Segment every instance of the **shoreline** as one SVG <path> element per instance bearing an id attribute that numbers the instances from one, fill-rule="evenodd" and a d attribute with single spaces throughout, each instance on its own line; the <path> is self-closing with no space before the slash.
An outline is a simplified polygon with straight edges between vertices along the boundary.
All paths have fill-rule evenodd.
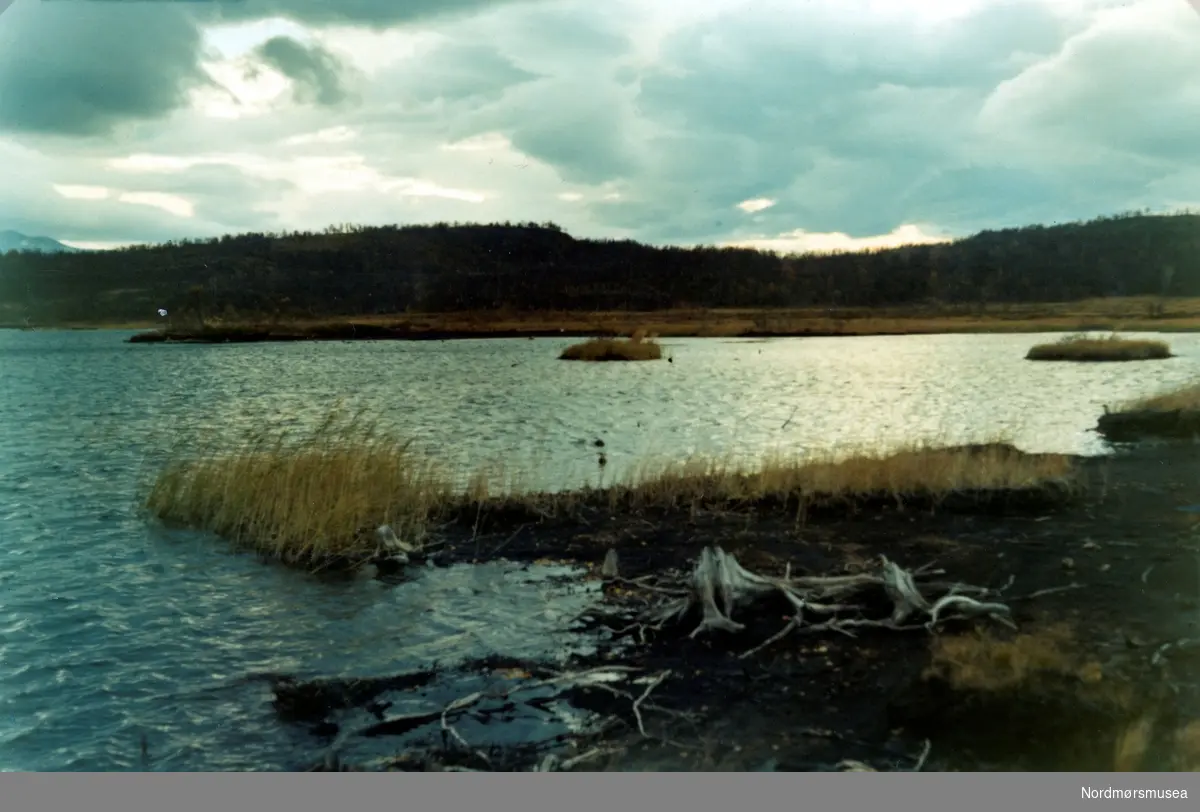
<path id="1" fill-rule="evenodd" d="M 981 511 L 882 503 L 797 516 L 780 506 L 650 511 L 592 509 L 556 518 L 485 512 L 442 527 L 424 565 L 376 575 L 387 584 L 421 578 L 423 569 L 505 560 L 519 565 L 562 564 L 585 568 L 604 594 L 598 609 L 575 621 L 603 636 L 596 654 L 559 664 L 515 660 L 492 666 L 496 673 L 544 674 L 606 668 L 630 669 L 650 682 L 564 689 L 562 699 L 610 720 L 609 732 L 579 739 L 573 756 L 599 751 L 584 769 L 779 770 L 963 770 L 1188 770 L 1200 767 L 1200 720 L 1200 683 L 1193 678 L 1197 652 L 1180 642 L 1192 634 L 1200 578 L 1197 518 L 1188 513 L 1200 465 L 1188 448 L 1130 448 L 1104 458 L 1078 458 L 1088 488 L 1078 501 Z M 916 575 L 918 589 L 933 599 L 931 575 L 978 599 L 1009 606 L 1013 628 L 984 616 L 947 621 L 935 634 L 918 626 L 822 630 L 819 610 L 788 637 L 785 620 L 796 610 L 778 595 L 738 604 L 730 615 L 739 627 L 703 629 L 698 607 L 668 622 L 651 624 L 641 612 L 686 589 L 706 551 L 721 550 L 756 577 L 826 580 L 874 578 L 881 556 Z M 471 741 L 471 747 L 397 739 L 397 757 L 367 769 L 532 769 L 545 751 Z M 858 601 L 867 617 L 887 618 L 890 600 L 881 590 Z M 385 729 L 412 731 L 412 715 L 372 724 L 368 736 Z M 279 702 L 315 689 L 294 680 L 275 692 Z M 314 705 L 308 721 L 329 732 L 334 719 Z M 523 709 L 519 680 L 504 696 L 505 707 Z M 364 705 L 388 695 L 386 686 L 359 696 L 351 704 Z M 631 703 L 651 683 L 653 695 L 638 714 Z"/>
<path id="2" fill-rule="evenodd" d="M 622 337 L 639 332 L 662 339 L 711 337 L 757 339 L 803 337 L 1130 332 L 1159 333 L 1200 333 L 1200 298 L 1171 299 L 1165 307 L 1148 296 L 1045 303 L 1018 303 L 981 309 L 964 306 L 909 305 L 873 307 L 688 308 L 636 311 L 523 311 L 517 310 L 270 316 L 249 313 L 232 318 L 208 317 L 202 328 L 192 313 L 174 313 L 175 321 L 154 319 L 99 321 L 0 322 L 0 330 L 109 330 L 136 331 L 130 343 L 229 343 L 340 340 L 430 340 Z M 1157 307 L 1162 315 L 1147 315 Z"/>
<path id="3" fill-rule="evenodd" d="M 1190 513 L 1200 462 L 1187 446 L 1147 447 L 1076 459 L 1085 491 L 1060 504 L 934 505 L 881 500 L 855 505 L 834 504 L 800 518 L 785 505 L 634 510 L 595 505 L 553 517 L 513 510 L 481 511 L 441 526 L 425 554 L 374 577 L 387 584 L 418 582 L 431 569 L 507 561 L 520 567 L 571 565 L 601 590 L 594 609 L 562 623 L 600 637 L 596 652 L 561 662 L 513 659 L 456 666 L 505 680 L 505 692 L 490 700 L 473 695 L 451 703 L 457 713 L 503 718 L 535 711 L 529 692 L 561 675 L 617 670 L 604 686 L 558 683 L 559 700 L 607 720 L 604 733 L 571 735 L 558 745 L 560 761 L 592 770 L 1113 770 L 1200 769 L 1200 681 L 1194 678 L 1197 646 L 1189 646 L 1200 583 L 1198 519 Z M 381 715 L 356 733 L 343 711 L 330 712 L 330 695 L 343 710 L 413 705 L 414 673 L 311 682 L 283 676 L 273 688 L 282 723 L 301 724 L 325 737 L 396 735 L 396 757 L 348 767 L 333 757 L 306 769 L 413 770 L 530 770 L 546 762 L 545 747 L 479 738 L 465 744 L 407 737 L 445 718 L 442 707 L 421 714 Z M 652 614 L 691 589 L 707 555 L 726 555 L 753 578 L 869 585 L 836 617 L 860 626 L 828 627 L 820 605 L 851 601 L 814 594 L 803 623 L 786 635 L 796 608 L 771 588 L 734 603 L 731 626 L 713 625 L 697 605 L 653 623 Z M 888 560 L 914 576 L 917 592 L 931 602 L 952 593 L 1006 606 L 1005 616 L 967 615 L 938 622 L 936 633 L 917 619 L 888 625 L 895 595 L 882 588 Z"/>
<path id="4" fill-rule="evenodd" d="M 386 320 L 302 323 L 267 327 L 213 325 L 202 330 L 156 329 L 136 333 L 128 339 L 128 343 L 184 343 L 203 344 L 317 341 L 425 341 L 562 338 L 618 338 L 640 333 L 661 340 L 686 338 L 767 339 L 775 338 L 892 337 L 915 335 L 1034 334 L 1115 331 L 1117 326 L 1068 320 L 986 319 L 945 319 L 870 317 L 840 319 L 818 318 L 791 318 L 786 325 L 766 327 L 738 320 L 719 323 L 648 313 L 595 321 L 543 322 L 539 321 L 466 324 L 450 319 L 435 318 L 390 322 Z M 1121 323 L 1120 330 L 1126 333 L 1200 333 L 1200 319 L 1179 321 Z"/>

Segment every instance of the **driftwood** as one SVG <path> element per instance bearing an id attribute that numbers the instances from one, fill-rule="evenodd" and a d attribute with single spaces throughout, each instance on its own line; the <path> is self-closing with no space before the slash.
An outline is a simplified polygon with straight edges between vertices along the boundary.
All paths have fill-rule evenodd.
<path id="1" fill-rule="evenodd" d="M 835 632 L 852 637 L 862 628 L 933 631 L 948 619 L 988 618 L 1013 627 L 1009 605 L 988 600 L 1012 584 L 996 589 L 932 580 L 943 573 L 928 566 L 909 571 L 883 556 L 870 572 L 832 576 L 792 576 L 789 567 L 782 576 L 766 576 L 749 571 L 720 547 L 707 547 L 690 571 L 659 574 L 654 584 L 645 583 L 656 576 L 620 577 L 617 554 L 610 550 L 601 568 L 601 578 L 633 586 L 629 591 L 650 604 L 630 614 L 628 604 L 618 613 L 630 620 L 644 642 L 647 629 L 663 629 L 667 623 L 686 621 L 694 612 L 700 618 L 689 637 L 718 632 L 739 633 L 747 627 L 734 617 L 765 597 L 782 596 L 794 611 L 781 631 L 741 655 L 746 658 L 793 632 Z M 650 701 L 653 692 L 674 675 L 670 669 L 652 674 L 631 666 L 608 665 L 571 672 L 542 671 L 537 677 L 505 689 L 475 692 L 443 705 L 401 715 L 383 716 L 367 727 L 341 730 L 325 754 L 325 769 L 337 768 L 341 749 L 351 736 L 395 735 L 428 726 L 440 726 L 444 743 L 443 756 L 466 761 L 441 768 L 459 771 L 502 769 L 481 747 L 470 742 L 454 725 L 460 716 L 490 699 L 521 703 L 520 694 L 536 690 L 558 697 L 576 689 L 601 690 L 627 703 L 632 721 L 602 715 L 590 732 L 576 735 L 577 744 L 600 735 L 605 727 L 624 723 L 639 740 L 652 739 L 682 750 L 695 749 L 649 731 L 647 711 L 665 717 L 694 720 L 695 714 L 665 708 Z M 597 742 L 593 748 L 569 757 L 551 751 L 530 767 L 536 771 L 560 771 L 625 750 L 629 743 Z M 881 597 L 892 606 L 870 617 L 864 599 L 876 593 L 871 605 L 879 606 Z M 875 769 L 859 761 L 842 761 L 837 769 L 858 771 Z M 913 768 L 921 771 L 929 755 L 930 745 L 927 741 Z M 524 704 L 549 712 L 543 697 L 525 699 Z M 395 554 L 410 552 L 391 541 L 388 552 Z M 381 541 L 391 535 L 380 527 Z"/>
<path id="2" fill-rule="evenodd" d="M 962 593 L 985 595 L 991 590 L 963 585 L 927 584 L 927 590 L 946 589 L 937 599 L 922 592 L 915 580 L 926 571 L 909 572 L 882 555 L 878 572 L 835 576 L 770 577 L 748 571 L 720 547 L 705 548 L 690 576 L 686 596 L 666 601 L 644 612 L 640 621 L 658 630 L 667 623 L 681 621 L 698 608 L 702 619 L 689 636 L 694 637 L 707 632 L 741 632 L 746 627 L 732 618 L 736 611 L 771 593 L 782 595 L 795 609 L 790 621 L 777 635 L 742 656 L 748 656 L 793 631 L 834 631 L 853 637 L 855 628 L 880 628 L 896 630 L 923 629 L 933 631 L 937 625 L 951 618 L 987 617 L 1013 628 L 1009 607 L 1004 603 L 986 602 Z M 863 607 L 849 601 L 872 589 L 881 589 L 894 605 L 889 618 L 864 618 Z M 824 618 L 820 623 L 809 620 L 815 616 Z"/>
<path id="3" fill-rule="evenodd" d="M 670 670 L 651 676 L 637 676 L 640 669 L 628 666 L 610 665 L 573 672 L 558 673 L 545 678 L 526 681 L 505 690 L 475 692 L 456 699 L 443 706 L 412 713 L 387 717 L 367 727 L 341 730 L 323 756 L 322 769 L 334 770 L 340 762 L 340 753 L 348 740 L 358 736 L 370 737 L 402 734 L 432 724 L 439 724 L 444 736 L 462 754 L 467 756 L 482 769 L 493 769 L 488 753 L 470 744 L 454 724 L 456 718 L 486 700 L 515 700 L 519 694 L 541 689 L 551 689 L 555 697 L 577 688 L 599 689 L 630 702 L 638 733 L 644 738 L 654 738 L 647 732 L 643 712 L 651 710 L 667 716 L 687 716 L 647 701 L 652 691 L 671 675 Z M 538 771 L 568 770 L 579 764 L 601 756 L 620 752 L 626 748 L 618 746 L 594 748 L 585 753 L 565 759 L 556 754 L 548 754 L 533 770 Z M 645 688 L 637 695 L 622 685 L 633 686 L 645 684 Z M 461 765 L 444 769 L 473 771 Z M 535 699 L 530 705 L 540 707 L 546 701 L 544 696 L 540 705 Z M 614 720 L 602 719 L 598 723 L 600 727 Z M 583 733 L 578 738 L 587 738 L 589 734 Z"/>
<path id="4" fill-rule="evenodd" d="M 419 553 L 419 547 L 405 542 L 398 537 L 390 525 L 385 524 L 378 527 L 375 532 L 377 543 L 376 556 L 381 557 L 387 557 L 398 563 L 408 563 L 410 554 Z"/>

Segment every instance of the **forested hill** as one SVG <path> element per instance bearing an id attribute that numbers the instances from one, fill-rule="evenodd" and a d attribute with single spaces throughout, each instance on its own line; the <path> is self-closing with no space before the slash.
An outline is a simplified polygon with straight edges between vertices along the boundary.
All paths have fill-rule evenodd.
<path id="1" fill-rule="evenodd" d="M 744 249 L 654 247 L 633 242 L 576 239 L 552 224 L 451 225 L 329 228 L 325 233 L 249 234 L 112 251 L 63 254 L 12 252 L 0 257 L 0 322 L 126 321 L 152 318 L 157 308 L 200 308 L 209 315 L 354 315 L 405 311 L 516 310 L 646 310 L 676 307 L 746 307 L 873 306 L 936 302 L 985 303 L 1068 300 L 1097 296 L 1147 295 L 1200 296 L 1200 215 L 1123 215 L 1081 223 L 988 231 L 948 244 L 829 255 L 780 256 Z"/>

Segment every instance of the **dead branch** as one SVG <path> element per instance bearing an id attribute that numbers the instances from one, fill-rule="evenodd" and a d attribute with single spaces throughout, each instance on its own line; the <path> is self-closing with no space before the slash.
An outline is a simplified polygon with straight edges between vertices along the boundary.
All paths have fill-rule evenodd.
<path id="1" fill-rule="evenodd" d="M 796 629 L 798 625 L 791 619 L 780 631 L 758 645 L 746 651 L 739 655 L 739 659 L 745 659 L 772 645 L 780 640 Z"/>
<path id="2" fill-rule="evenodd" d="M 560 769 L 564 771 L 570 770 L 579 764 L 593 759 L 616 754 L 622 752 L 624 748 L 615 747 L 597 747 L 579 755 L 563 760 L 560 765 Z"/>
<path id="3" fill-rule="evenodd" d="M 925 764 L 931 751 L 931 740 L 926 739 L 921 753 L 913 769 L 913 772 L 920 772 Z"/>
<path id="4" fill-rule="evenodd" d="M 441 715 L 441 730 L 448 732 L 460 744 L 467 750 L 471 749 L 470 745 L 454 726 L 448 722 L 448 715 L 452 712 L 464 709 L 474 704 L 484 697 L 484 692 L 477 692 L 453 701 L 444 708 Z M 480 749 L 473 752 L 481 758 L 484 763 L 490 765 L 490 759 Z"/>
<path id="5" fill-rule="evenodd" d="M 1155 666 L 1163 666 L 1167 661 L 1166 654 L 1172 650 L 1183 650 L 1200 644 L 1200 638 L 1181 638 L 1181 639 L 1163 644 L 1157 648 L 1151 657 L 1151 664 Z"/>
<path id="6" fill-rule="evenodd" d="M 1073 582 L 1066 585 L 1041 589 L 1026 595 L 1016 596 L 1009 599 L 1010 601 L 1027 600 L 1033 599 L 1076 589 L 1082 588 L 1087 585 L 1079 583 Z"/>
<path id="7" fill-rule="evenodd" d="M 788 624 L 768 640 L 739 656 L 746 658 L 797 630 L 808 633 L 832 631 L 853 637 L 855 628 L 881 628 L 899 631 L 925 629 L 933 632 L 940 623 L 952 618 L 969 619 L 987 617 L 1012 628 L 1011 612 L 1007 604 L 980 600 L 995 590 L 958 583 L 934 582 L 918 587 L 918 577 L 944 574 L 928 565 L 909 572 L 882 555 L 877 571 L 838 576 L 791 576 L 789 566 L 782 577 L 765 576 L 745 570 L 738 561 L 719 547 L 707 547 L 702 552 L 687 581 L 688 595 L 658 604 L 640 615 L 637 622 L 660 630 L 666 623 L 682 621 L 693 609 L 698 609 L 702 618 L 689 637 L 715 631 L 742 632 L 746 626 L 733 618 L 735 612 L 769 594 L 780 594 L 795 610 Z M 863 607 L 852 600 L 872 590 L 882 590 L 893 605 L 888 618 L 863 617 Z M 811 615 L 825 616 L 820 622 L 810 622 Z M 925 593 L 944 592 L 936 598 Z M 924 623 L 908 622 L 921 617 Z"/>
<path id="8" fill-rule="evenodd" d="M 640 733 L 646 738 L 649 734 L 645 731 L 644 721 L 640 709 L 643 703 L 654 689 L 659 685 L 672 673 L 669 669 L 662 672 L 652 679 L 639 697 L 634 701 L 632 706 Z"/>

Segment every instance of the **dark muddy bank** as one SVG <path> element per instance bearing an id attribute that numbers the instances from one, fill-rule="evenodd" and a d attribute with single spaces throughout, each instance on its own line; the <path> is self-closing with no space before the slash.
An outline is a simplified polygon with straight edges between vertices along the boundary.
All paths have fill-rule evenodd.
<path id="1" fill-rule="evenodd" d="M 1200 438 L 1200 412 L 1192 410 L 1166 410 L 1147 409 L 1127 412 L 1106 412 L 1099 419 L 1095 430 L 1111 443 L 1131 443 L 1149 439 L 1172 440 Z"/>
<path id="2" fill-rule="evenodd" d="M 385 769 L 709 769 L 1049 770 L 1194 769 L 1200 766 L 1200 686 L 1196 685 L 1200 609 L 1200 516 L 1189 509 L 1200 502 L 1200 457 L 1184 447 L 1126 451 L 1114 458 L 1083 462 L 1087 491 L 1058 506 L 1017 499 L 1004 503 L 925 506 L 882 504 L 810 512 L 804 517 L 778 509 L 640 514 L 581 510 L 570 518 L 535 520 L 517 514 L 477 517 L 478 525 L 446 527 L 434 543 L 427 564 L 491 560 L 581 562 L 604 584 L 605 602 L 580 621 L 603 641 L 597 654 L 564 664 L 513 662 L 491 666 L 523 679 L 452 710 L 396 721 L 393 728 L 417 740 L 397 739 L 397 758 L 369 765 Z M 704 548 L 722 549 L 750 572 L 765 576 L 832 576 L 878 573 L 881 556 L 911 572 L 942 572 L 915 582 L 932 601 L 954 582 L 989 590 L 963 593 L 1008 606 L 1008 617 L 953 620 L 928 628 L 799 628 L 771 645 L 762 645 L 786 628 L 796 609 L 782 594 L 770 594 L 729 614 L 744 629 L 693 634 L 702 616 L 698 610 L 658 628 L 639 614 L 688 587 L 689 575 Z M 591 731 L 561 732 L 540 743 L 516 743 L 487 721 L 501 717 L 552 720 L 527 699 L 566 671 L 577 676 L 553 688 L 559 701 L 594 715 Z M 872 587 L 855 596 L 852 616 L 885 621 L 893 603 L 887 589 Z M 346 690 L 340 705 L 368 706 L 398 691 L 381 683 L 379 691 Z M 615 666 L 632 669 L 595 685 L 577 675 Z M 310 701 L 309 724 L 328 724 L 324 700 Z M 619 576 L 601 575 L 609 551 L 615 551 Z M 469 717 L 478 728 L 460 736 L 453 719 Z M 318 763 L 332 768 L 341 758 L 328 750 Z"/>

